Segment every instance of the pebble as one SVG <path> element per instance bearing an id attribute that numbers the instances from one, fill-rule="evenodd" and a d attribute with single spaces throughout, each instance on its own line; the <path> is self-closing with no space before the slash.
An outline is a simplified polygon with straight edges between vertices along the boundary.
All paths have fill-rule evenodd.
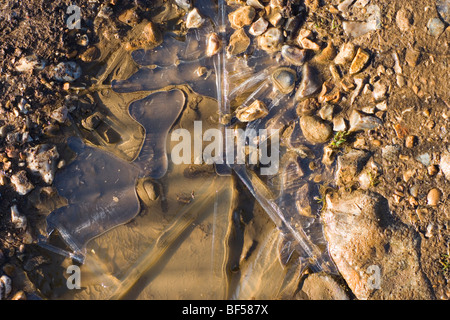
<path id="1" fill-rule="evenodd" d="M 387 160 L 392 162 L 397 160 L 398 155 L 401 149 L 402 148 L 398 145 L 388 145 L 382 148 L 382 157 Z"/>
<path id="2" fill-rule="evenodd" d="M 258 44 L 261 49 L 269 53 L 274 53 L 280 51 L 282 47 L 284 40 L 283 34 L 281 30 L 281 29 L 272 27 L 274 28 L 269 28 L 264 34 L 259 37 L 258 38 Z"/>
<path id="3" fill-rule="evenodd" d="M 331 137 L 332 133 L 332 129 L 330 125 L 326 122 L 319 118 L 315 116 L 304 116 L 300 118 L 300 125 L 302 132 L 304 136 L 309 142 L 314 144 L 327 142 Z"/>
<path id="4" fill-rule="evenodd" d="M 261 16 L 258 20 L 253 23 L 249 29 L 249 33 L 254 36 L 259 36 L 263 34 L 267 29 L 269 25 L 268 21 L 267 21 L 262 17 Z"/>
<path id="5" fill-rule="evenodd" d="M 286 45 L 284 45 L 281 50 L 281 54 L 282 56 L 287 62 L 296 66 L 301 66 L 305 63 L 307 55 L 307 51 L 294 46 Z"/>
<path id="6" fill-rule="evenodd" d="M 249 106 L 243 106 L 237 109 L 236 112 L 236 117 L 239 121 L 244 122 L 248 122 L 253 121 L 257 119 L 263 118 L 268 115 L 269 111 L 263 101 L 256 100 Z"/>
<path id="7" fill-rule="evenodd" d="M 407 62 L 409 66 L 413 68 L 417 66 L 420 55 L 420 51 L 417 50 L 412 48 L 408 48 L 406 51 L 405 57 L 405 61 Z"/>
<path id="8" fill-rule="evenodd" d="M 197 8 L 195 8 L 189 12 L 187 16 L 186 22 L 186 26 L 189 30 L 190 29 L 200 28 L 205 21 L 205 20 L 200 14 L 200 13 Z"/>
<path id="9" fill-rule="evenodd" d="M 232 12 L 228 15 L 229 20 L 232 28 L 235 29 L 239 29 L 245 26 L 251 25 L 256 15 L 256 13 L 255 9 L 251 6 L 243 6 Z"/>
<path id="10" fill-rule="evenodd" d="M 349 73 L 352 75 L 358 73 L 364 69 L 366 65 L 370 58 L 370 54 L 368 52 L 361 48 L 359 48 L 354 59 L 353 60 L 349 70 Z"/>
<path id="11" fill-rule="evenodd" d="M 34 185 L 29 181 L 27 175 L 26 176 L 26 171 L 23 170 L 11 176 L 11 182 L 13 185 L 16 191 L 19 195 L 25 195 L 29 193 L 30 191 L 34 189 Z"/>
<path id="12" fill-rule="evenodd" d="M 148 197 L 151 201 L 155 201 L 159 196 L 159 194 L 155 186 L 155 184 L 148 180 L 145 180 L 143 184 L 144 189 Z"/>
<path id="13" fill-rule="evenodd" d="M 425 166 L 428 167 L 430 165 L 431 161 L 431 157 L 429 153 L 423 153 L 425 154 L 418 155 L 416 158 L 417 161 L 421 163 Z"/>
<path id="14" fill-rule="evenodd" d="M 436 3 L 436 7 L 439 14 L 442 19 L 448 24 L 450 24 L 450 2 L 447 0 L 437 0 Z"/>
<path id="15" fill-rule="evenodd" d="M 357 110 L 353 110 L 350 116 L 349 120 L 350 124 L 350 128 L 349 130 L 350 132 L 354 132 L 364 130 L 372 130 L 377 128 L 382 125 L 382 121 L 378 118 L 374 116 L 370 115 L 367 115 Z"/>
<path id="16" fill-rule="evenodd" d="M 436 165 L 430 165 L 429 167 L 428 165 L 427 171 L 430 176 L 433 176 L 437 174 L 439 170 L 439 167 Z"/>
<path id="17" fill-rule="evenodd" d="M 54 70 L 55 74 L 54 77 L 57 81 L 64 82 L 72 82 L 76 80 L 81 77 L 82 73 L 82 69 L 81 68 L 76 62 L 72 61 L 67 61 L 69 62 L 62 62 L 57 65 Z"/>
<path id="18" fill-rule="evenodd" d="M 14 225 L 16 229 L 26 229 L 27 225 L 27 220 L 26 216 L 20 213 L 17 207 L 17 205 L 13 205 L 11 208 L 11 221 Z"/>
<path id="19" fill-rule="evenodd" d="M 440 168 L 444 175 L 447 180 L 450 181 L 450 153 L 443 153 L 441 156 L 440 164 Z"/>
<path id="20" fill-rule="evenodd" d="M 126 43 L 124 47 L 128 51 L 133 51 L 139 49 L 145 49 L 154 47 L 162 43 L 163 37 L 161 32 L 156 24 L 152 22 L 148 22 L 143 25 L 141 33 L 137 37 Z M 137 26 L 138 27 L 141 25 Z"/>
<path id="21" fill-rule="evenodd" d="M 66 106 L 62 106 L 53 111 L 50 115 L 50 117 L 60 123 L 64 123 L 67 119 L 68 114 L 68 110 Z"/>
<path id="22" fill-rule="evenodd" d="M 295 98 L 298 101 L 303 98 L 308 97 L 314 94 L 321 89 L 322 85 L 322 81 L 317 70 L 313 67 L 308 64 L 303 65 L 302 78 L 299 88 L 296 93 Z"/>
<path id="23" fill-rule="evenodd" d="M 217 34 L 218 33 L 211 33 L 208 37 L 207 47 L 206 51 L 206 55 L 209 57 L 211 57 L 217 54 L 221 48 L 222 46 L 222 42 L 220 38 Z"/>
<path id="24" fill-rule="evenodd" d="M 356 47 L 350 42 L 349 42 L 342 45 L 338 54 L 335 58 L 334 60 L 335 64 L 340 65 L 342 65 L 352 61 L 355 56 L 356 52 Z"/>
<path id="25" fill-rule="evenodd" d="M 373 86 L 373 92 L 372 94 L 375 101 L 380 101 L 386 98 L 386 95 L 388 91 L 388 89 L 387 85 L 379 81 L 377 82 L 375 82 Z"/>
<path id="26" fill-rule="evenodd" d="M 100 53 L 99 49 L 95 46 L 91 46 L 93 47 L 88 48 L 85 52 L 80 55 L 80 59 L 84 62 L 88 62 L 87 63 L 97 60 L 99 57 Z"/>
<path id="27" fill-rule="evenodd" d="M 427 201 L 428 205 L 433 206 L 437 206 L 441 198 L 442 194 L 442 193 L 439 189 L 435 188 L 434 188 L 430 190 L 427 196 Z"/>
<path id="28" fill-rule="evenodd" d="M 315 273 L 310 275 L 306 278 L 298 295 L 301 298 L 305 298 L 311 300 L 349 300 L 348 296 L 344 289 L 340 286 L 338 282 L 329 275 L 324 273 Z"/>
<path id="29" fill-rule="evenodd" d="M 409 30 L 411 26 L 412 22 L 412 13 L 407 10 L 404 8 L 403 8 L 399 10 L 396 15 L 396 21 L 397 25 L 400 30 L 400 31 L 405 32 Z"/>
<path id="30" fill-rule="evenodd" d="M 412 148 L 416 145 L 417 139 L 417 137 L 413 135 L 408 135 L 405 140 L 405 146 L 408 148 Z"/>
<path id="31" fill-rule="evenodd" d="M 51 146 L 47 144 L 44 144 L 29 148 L 25 152 L 27 165 L 31 172 L 35 173 L 40 175 L 44 182 L 48 184 L 52 184 L 54 179 L 57 161 L 59 156 L 56 146 Z"/>
<path id="32" fill-rule="evenodd" d="M 445 24 L 438 18 L 433 18 L 429 20 L 427 24 L 428 33 L 432 36 L 437 38 L 438 37 L 444 32 L 445 28 Z"/>
<path id="33" fill-rule="evenodd" d="M 187 10 L 191 9 L 192 5 L 192 1 L 190 0 L 175 0 L 175 2 L 178 6 L 186 11 L 189 11 Z"/>
<path id="34" fill-rule="evenodd" d="M 244 30 L 245 29 L 238 29 L 231 35 L 227 49 L 227 55 L 228 57 L 240 54 L 245 52 L 249 46 L 250 44 L 250 39 L 246 34 Z"/>
<path id="35" fill-rule="evenodd" d="M 10 294 L 12 290 L 12 282 L 10 278 L 6 275 L 4 275 L 0 277 L 0 300 L 3 300 L 7 298 Z"/>

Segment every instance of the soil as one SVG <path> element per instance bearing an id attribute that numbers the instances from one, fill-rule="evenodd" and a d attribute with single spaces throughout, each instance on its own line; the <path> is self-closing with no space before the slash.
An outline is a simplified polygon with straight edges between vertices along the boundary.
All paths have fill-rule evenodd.
<path id="1" fill-rule="evenodd" d="M 56 299 L 66 295 L 63 262 L 64 258 L 40 248 L 37 243 L 46 230 L 45 217 L 64 200 L 53 197 L 55 190 L 36 175 L 27 174 L 35 189 L 25 196 L 18 195 L 7 178 L 24 168 L 24 151 L 29 147 L 46 143 L 56 145 L 62 159 L 70 160 L 71 155 L 67 150 L 66 137 L 80 131 L 86 140 L 103 147 L 101 141 L 83 128 L 82 120 L 97 112 L 117 114 L 114 109 L 108 111 L 97 95 L 86 93 L 85 88 L 110 84 L 112 75 L 99 72 L 112 61 L 112 57 L 133 27 L 118 21 L 119 15 L 138 4 L 137 19 L 170 20 L 157 26 L 163 31 L 177 28 L 170 22 L 178 17 L 178 9 L 161 15 L 161 6 L 168 1 L 127 1 L 113 0 L 85 1 L 81 0 L 69 1 L 81 8 L 83 19 L 82 30 L 69 30 L 66 26 L 68 1 L 57 0 L 53 1 L 37 0 L 18 2 L 10 0 L 2 0 L 0 6 L 0 127 L 6 126 L 6 133 L 27 133 L 31 139 L 11 141 L 5 133 L 0 139 L 1 175 L 7 177 L 0 190 L 0 273 L 9 275 L 13 281 L 12 298 L 22 291 L 28 299 Z M 450 272 L 442 266 L 449 254 L 450 230 L 450 183 L 439 169 L 440 159 L 449 146 L 450 116 L 450 95 L 447 82 L 450 77 L 449 57 L 450 27 L 446 24 L 446 30 L 438 37 L 429 36 L 426 25 L 437 14 L 434 0 L 392 1 L 374 1 L 370 4 L 377 4 L 381 10 L 381 29 L 362 37 L 351 39 L 342 30 L 342 18 L 329 10 L 331 4 L 336 6 L 339 1 L 320 1 L 320 6 L 311 10 L 304 25 L 312 27 L 321 41 L 332 40 L 336 48 L 350 40 L 370 53 L 370 63 L 361 75 L 379 79 L 388 86 L 387 110 L 376 113 L 383 122 L 382 129 L 354 134 L 346 142 L 345 148 L 356 144 L 372 153 L 374 160 L 383 165 L 383 171 L 371 190 L 380 194 L 388 200 L 391 211 L 403 222 L 417 231 L 421 239 L 421 264 L 437 299 L 450 299 L 449 285 Z M 76 61 L 83 70 L 82 76 L 68 85 L 54 80 L 54 66 L 67 61 Z M 20 58 L 33 55 L 45 62 L 46 68 L 20 72 L 15 69 Z M 50 116 L 52 112 L 65 105 L 76 95 L 77 107 L 70 111 L 69 120 L 62 124 Z M 110 26 L 99 29 L 93 21 L 104 3 L 109 3 L 112 10 Z M 342 104 L 343 115 L 374 103 L 370 92 L 360 95 L 354 104 Z M 16 229 L 11 221 L 11 207 L 16 204 L 29 223 L 25 231 Z M 396 14 L 402 7 L 412 13 L 411 25 L 407 31 L 401 31 L 396 22 Z M 92 62 L 82 61 L 81 56 L 94 45 L 100 47 L 101 57 Z M 435 207 L 427 204 L 427 194 L 433 187 L 441 190 L 441 199 Z M 394 158 L 386 159 L 381 150 L 389 145 L 399 145 L 398 153 Z M 116 78 L 126 79 L 117 75 L 131 75 L 137 67 L 124 63 L 125 68 L 116 72 Z M 417 157 L 426 153 L 430 155 L 430 163 L 426 166 L 417 161 Z M 27 113 L 16 111 L 23 97 L 27 102 Z M 394 53 L 399 57 L 402 73 L 396 72 Z M 87 46 L 80 45 L 79 38 L 86 34 L 90 40 Z M 53 206 L 38 207 L 47 198 L 53 198 Z M 436 165 L 437 173 L 432 175 L 428 173 L 428 165 Z M 414 185 L 419 191 L 412 201 L 411 189 Z M 241 198 L 242 216 L 251 216 L 246 210 Z M 97 81 L 97 74 L 106 74 L 108 78 Z M 411 59 L 411 49 L 418 53 L 418 59 Z M 97 34 L 98 30 L 108 30 L 111 35 Z M 407 143 L 408 136 L 414 136 L 413 146 Z M 365 17 L 363 10 L 357 14 L 355 18 Z M 155 292 L 148 292 L 145 297 L 154 297 Z M 114 132 L 109 138 L 114 142 Z M 123 150 L 115 150 L 124 156 Z M 316 1 L 304 1 L 309 4 Z"/>

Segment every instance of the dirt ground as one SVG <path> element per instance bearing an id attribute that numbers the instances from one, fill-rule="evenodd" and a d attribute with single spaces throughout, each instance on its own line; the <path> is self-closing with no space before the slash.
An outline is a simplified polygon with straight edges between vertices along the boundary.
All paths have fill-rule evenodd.
<path id="1" fill-rule="evenodd" d="M 27 172 L 27 176 L 34 187 L 30 194 L 19 195 L 9 181 L 12 176 L 25 168 L 26 148 L 46 143 L 56 145 L 61 156 L 66 154 L 65 138 L 82 126 L 81 122 L 98 109 L 97 102 L 81 96 L 75 109 L 69 108 L 68 120 L 60 122 L 54 114 L 60 107 L 70 105 L 77 95 L 92 84 L 93 77 L 110 57 L 102 51 L 101 57 L 92 60 L 86 59 L 86 52 L 96 45 L 105 46 L 108 35 L 99 35 L 94 21 L 102 4 L 108 2 L 112 9 L 110 30 L 115 29 L 109 45 L 110 52 L 125 39 L 131 27 L 117 19 L 126 9 L 137 6 L 138 19 L 154 18 L 159 9 L 166 1 L 125 0 L 69 1 L 82 9 L 82 30 L 69 30 L 66 26 L 68 1 L 59 0 L 53 1 L 38 0 L 24 1 L 0 0 L 0 229 L 0 273 L 10 276 L 13 281 L 13 290 L 9 298 L 57 298 L 63 293 L 58 289 L 65 280 L 63 269 L 57 267 L 63 259 L 38 247 L 36 243 L 45 230 L 45 215 L 35 206 L 41 200 L 54 194 L 55 190 L 40 177 Z M 390 208 L 403 223 L 415 229 L 421 237 L 421 264 L 437 299 L 449 299 L 450 266 L 448 261 L 450 236 L 450 183 L 441 169 L 443 156 L 449 153 L 450 125 L 450 94 L 448 90 L 450 47 L 450 27 L 445 22 L 445 30 L 438 36 L 430 36 L 427 26 L 429 19 L 438 17 L 435 0 L 386 1 L 372 0 L 381 10 L 381 28 L 364 36 L 353 39 L 343 31 L 343 16 L 335 9 L 340 1 L 325 0 L 316 7 L 313 1 L 305 1 L 310 11 L 304 25 L 313 28 L 322 44 L 331 40 L 337 49 L 348 40 L 370 52 L 370 61 L 362 75 L 379 80 L 387 86 L 386 110 L 380 110 L 375 114 L 384 122 L 381 129 L 353 134 L 346 145 L 358 145 L 369 151 L 384 168 L 372 189 L 388 200 Z M 68 86 L 62 81 L 54 80 L 54 69 L 60 62 L 75 61 L 82 67 L 82 76 Z M 344 114 L 350 114 L 351 110 L 375 104 L 372 95 L 373 85 L 371 81 L 352 104 L 346 102 L 341 105 Z M 27 218 L 27 228 L 17 229 L 11 219 L 11 208 L 14 204 Z M 17 71 L 21 58 L 32 56 L 36 64 L 28 71 Z M 429 191 L 435 188 L 439 190 L 439 198 L 435 206 L 429 203 Z M 365 19 L 367 11 L 363 8 L 346 18 Z M 408 23 L 399 20 L 398 11 L 405 9 Z M 389 157 L 386 146 L 395 146 L 395 154 Z M 429 161 L 417 161 L 418 157 L 428 153 Z M 170 23 L 158 25 L 162 30 L 172 28 Z M 82 41 L 86 34 L 89 40 L 87 45 Z"/>

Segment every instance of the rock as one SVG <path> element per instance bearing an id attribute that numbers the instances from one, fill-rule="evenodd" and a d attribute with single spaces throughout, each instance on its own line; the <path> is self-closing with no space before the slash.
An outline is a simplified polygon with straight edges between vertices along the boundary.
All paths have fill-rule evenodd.
<path id="1" fill-rule="evenodd" d="M 82 73 L 82 69 L 81 68 L 76 62 L 72 61 L 67 61 L 69 62 L 62 62 L 57 65 L 54 70 L 54 76 L 55 80 L 62 82 L 72 82 L 76 80 L 81 77 Z"/>
<path id="2" fill-rule="evenodd" d="M 429 20 L 427 24 L 428 32 L 430 35 L 437 38 L 438 37 L 444 32 L 445 28 L 445 24 L 438 18 L 433 18 Z"/>
<path id="3" fill-rule="evenodd" d="M 436 165 L 430 165 L 429 167 L 428 165 L 427 171 L 429 176 L 435 176 L 439 171 L 439 167 Z"/>
<path id="4" fill-rule="evenodd" d="M 231 35 L 227 49 L 227 54 L 229 57 L 243 53 L 246 51 L 250 44 L 250 39 L 246 34 L 244 30 L 245 29 L 238 29 Z"/>
<path id="5" fill-rule="evenodd" d="M 294 90 L 296 81 L 297 81 L 297 76 L 296 71 L 290 68 L 287 68 L 283 67 L 281 68 L 277 68 L 277 69 L 273 71 L 271 78 L 275 89 L 283 94 L 288 94 Z"/>
<path id="6" fill-rule="evenodd" d="M 422 164 L 427 167 L 430 165 L 431 161 L 431 157 L 429 153 L 423 153 L 425 154 L 418 155 L 416 158 L 416 160 Z"/>
<path id="7" fill-rule="evenodd" d="M 332 129 L 330 125 L 321 119 L 315 116 L 302 116 L 300 119 L 300 126 L 303 134 L 306 139 L 309 142 L 314 144 L 327 142 L 331 137 L 332 133 Z"/>
<path id="8" fill-rule="evenodd" d="M 197 8 L 195 8 L 189 12 L 187 16 L 186 22 L 186 26 L 189 30 L 190 29 L 200 28 L 205 21 L 205 20 L 200 14 L 200 13 Z"/>
<path id="9" fill-rule="evenodd" d="M 300 291 L 299 296 L 306 299 L 311 300 L 350 300 L 347 294 L 345 291 L 333 277 L 327 274 L 323 273 L 315 273 L 308 276 L 305 280 Z"/>
<path id="10" fill-rule="evenodd" d="M 326 194 L 326 208 L 322 214 L 325 235 L 328 242 L 329 252 L 339 271 L 356 297 L 362 300 L 370 299 L 379 300 L 409 300 L 416 299 L 429 300 L 434 298 L 420 264 L 420 238 L 416 232 L 396 219 L 390 211 L 388 201 L 379 194 L 366 191 L 355 191 L 350 193 L 344 192 L 335 192 Z"/>
<path id="11" fill-rule="evenodd" d="M 256 15 L 256 13 L 255 9 L 251 6 L 243 6 L 232 12 L 228 15 L 229 20 L 232 28 L 235 29 L 239 29 L 245 26 L 251 25 Z"/>
<path id="12" fill-rule="evenodd" d="M 269 53 L 274 53 L 280 51 L 282 47 L 284 40 L 283 34 L 281 30 L 278 28 L 269 28 L 265 33 L 258 37 L 258 44 L 261 49 Z"/>
<path id="13" fill-rule="evenodd" d="M 366 65 L 370 58 L 370 54 L 366 51 L 361 48 L 359 48 L 354 59 L 353 60 L 350 67 L 349 72 L 352 75 L 358 73 L 364 69 Z"/>
<path id="14" fill-rule="evenodd" d="M 363 150 L 351 149 L 350 151 L 338 156 L 337 160 L 336 181 L 336 185 L 342 187 L 349 187 L 356 182 L 356 179 L 363 169 L 367 162 L 370 157 L 370 153 Z"/>
<path id="15" fill-rule="evenodd" d="M 34 185 L 28 180 L 26 173 L 27 172 L 23 170 L 11 176 L 10 180 L 14 187 L 16 191 L 19 195 L 25 195 L 29 193 L 30 191 L 34 189 Z"/>
<path id="16" fill-rule="evenodd" d="M 349 119 L 350 125 L 349 133 L 350 132 L 354 132 L 364 130 L 373 130 L 377 128 L 382 125 L 382 121 L 378 118 L 374 116 L 368 115 L 356 110 L 354 110 L 351 114 Z"/>
<path id="17" fill-rule="evenodd" d="M 307 55 L 307 50 L 304 50 L 297 47 L 288 45 L 284 45 L 281 50 L 282 57 L 289 63 L 294 65 L 297 66 L 301 66 L 305 63 Z"/>
<path id="18" fill-rule="evenodd" d="M 411 27 L 412 21 L 412 13 L 404 8 L 403 8 L 399 10 L 396 15 L 396 23 L 400 31 L 404 32 L 408 31 Z"/>
<path id="19" fill-rule="evenodd" d="M 128 9 L 124 11 L 119 15 L 118 20 L 123 23 L 133 27 L 136 26 L 139 21 L 139 19 L 138 14 L 137 14 L 135 9 L 134 8 L 132 9 Z"/>
<path id="20" fill-rule="evenodd" d="M 333 60 L 336 56 L 336 49 L 332 42 L 330 41 L 328 41 L 327 45 L 322 51 L 322 52 L 315 57 L 315 60 L 320 63 L 327 63 Z"/>
<path id="21" fill-rule="evenodd" d="M 322 163 L 326 165 L 327 166 L 331 166 L 333 163 L 335 159 L 336 153 L 335 149 L 330 146 L 324 146 L 322 159 Z"/>
<path id="22" fill-rule="evenodd" d="M 398 145 L 388 145 L 384 147 L 383 147 L 381 151 L 382 151 L 382 158 L 390 162 L 398 160 L 398 155 L 401 149 L 402 148 Z"/>
<path id="23" fill-rule="evenodd" d="M 11 278 L 10 278 L 6 275 L 2 275 L 0 278 L 0 300 L 5 300 L 10 294 L 12 290 L 12 283 Z"/>
<path id="24" fill-rule="evenodd" d="M 306 38 L 303 38 L 298 42 L 300 46 L 304 49 L 316 51 L 320 50 L 320 46 L 318 44 L 311 40 L 305 37 Z"/>
<path id="25" fill-rule="evenodd" d="M 269 25 L 268 20 L 267 22 L 264 18 L 260 17 L 259 19 L 252 24 L 249 30 L 249 33 L 254 36 L 259 36 L 263 34 L 267 29 Z"/>
<path id="26" fill-rule="evenodd" d="M 322 85 L 322 81 L 317 70 L 313 67 L 308 64 L 304 64 L 302 71 L 302 79 L 299 88 L 296 93 L 295 98 L 298 101 L 302 99 L 310 96 L 316 93 L 321 89 Z"/>
<path id="27" fill-rule="evenodd" d="M 249 106 L 243 106 L 237 109 L 236 112 L 236 117 L 239 121 L 244 122 L 248 122 L 253 121 L 257 119 L 263 118 L 268 115 L 268 111 L 266 106 L 265 106 L 264 102 L 257 100 L 256 100 Z"/>
<path id="28" fill-rule="evenodd" d="M 30 148 L 25 151 L 27 164 L 28 168 L 34 173 L 39 174 L 46 184 L 53 184 L 57 161 L 59 157 L 56 146 L 52 146 L 45 144 Z"/>
<path id="29" fill-rule="evenodd" d="M 380 101 L 386 98 L 386 95 L 388 91 L 388 86 L 380 81 L 376 82 L 375 81 L 373 88 L 373 94 L 372 92 L 373 97 L 376 102 Z"/>
<path id="30" fill-rule="evenodd" d="M 190 0 L 175 0 L 175 2 L 178 6 L 186 11 L 190 10 L 192 7 L 192 1 Z"/>
<path id="31" fill-rule="evenodd" d="M 35 55 L 28 55 L 30 56 L 21 57 L 15 66 L 16 71 L 21 72 L 30 72 L 34 70 L 42 70 L 45 66 L 45 61 L 41 60 Z"/>
<path id="32" fill-rule="evenodd" d="M 440 164 L 440 168 L 446 179 L 450 181 L 450 153 L 443 153 L 441 156 Z"/>
<path id="33" fill-rule="evenodd" d="M 98 59 L 100 55 L 100 53 L 99 49 L 95 46 L 90 46 L 82 55 L 81 53 L 80 58 L 83 62 L 87 62 L 88 63 L 94 61 Z"/>
<path id="34" fill-rule="evenodd" d="M 450 4 L 448 0 L 437 0 L 436 3 L 436 7 L 439 14 L 442 19 L 448 24 L 450 24 Z"/>
<path id="35" fill-rule="evenodd" d="M 310 203 L 311 196 L 309 184 L 307 183 L 306 183 L 296 191 L 295 199 L 295 203 L 297 211 L 300 215 L 307 217 L 313 217 L 312 211 Z"/>
<path id="36" fill-rule="evenodd" d="M 143 182 L 143 187 L 148 197 L 151 201 L 155 201 L 159 196 L 159 193 L 156 187 L 155 188 L 155 184 L 148 180 L 147 180 Z"/>
<path id="37" fill-rule="evenodd" d="M 208 57 L 211 57 L 217 54 L 220 50 L 222 46 L 222 42 L 220 38 L 217 34 L 217 33 L 212 32 L 208 37 L 207 45 L 206 54 Z"/>
<path id="38" fill-rule="evenodd" d="M 343 44 L 338 54 L 335 58 L 334 60 L 335 64 L 339 65 L 343 65 L 353 60 L 355 56 L 356 52 L 356 47 L 350 42 Z"/>
<path id="39" fill-rule="evenodd" d="M 27 220 L 26 216 L 20 213 L 16 204 L 11 207 L 11 221 L 14 225 L 16 229 L 26 229 L 27 225 Z"/>
<path id="40" fill-rule="evenodd" d="M 259 0 L 247 0 L 246 3 L 248 5 L 253 7 L 257 9 L 264 9 L 264 7 L 260 2 Z"/>
<path id="41" fill-rule="evenodd" d="M 126 42 L 124 46 L 127 51 L 133 51 L 139 49 L 149 49 L 157 46 L 161 44 L 163 40 L 162 34 L 157 25 L 152 22 L 144 21 L 130 31 L 137 32 L 137 35 L 132 37 L 130 41 Z"/>
<path id="42" fill-rule="evenodd" d="M 67 119 L 68 114 L 68 110 L 67 107 L 63 106 L 62 106 L 53 111 L 50 115 L 50 117 L 60 123 L 64 123 Z"/>
<path id="43" fill-rule="evenodd" d="M 333 118 L 333 131 L 337 132 L 342 131 L 346 131 L 347 129 L 347 125 L 343 116 L 339 116 L 335 118 Z"/>
<path id="44" fill-rule="evenodd" d="M 408 48 L 406 51 L 405 57 L 405 61 L 407 62 L 409 66 L 413 68 L 417 66 L 420 55 L 420 51 L 416 50 L 412 48 Z"/>
<path id="45" fill-rule="evenodd" d="M 437 206 L 442 196 L 442 192 L 438 189 L 436 188 L 434 188 L 430 190 L 427 196 L 427 204 L 431 206 Z"/>
<path id="46" fill-rule="evenodd" d="M 413 135 L 408 135 L 405 140 L 405 146 L 408 148 L 412 148 L 416 145 L 417 141 L 417 137 Z"/>

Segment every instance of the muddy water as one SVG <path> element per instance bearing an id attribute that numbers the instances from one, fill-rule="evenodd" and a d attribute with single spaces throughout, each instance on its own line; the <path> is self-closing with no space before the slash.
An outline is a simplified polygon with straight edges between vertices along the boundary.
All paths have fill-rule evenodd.
<path id="1" fill-rule="evenodd" d="M 210 3 L 201 12 L 212 17 L 201 29 L 190 30 L 182 40 L 166 34 L 163 44 L 151 50 L 138 50 L 98 78 L 106 79 L 113 75 L 111 86 L 94 92 L 105 115 L 105 125 L 120 134 L 120 141 L 111 144 L 95 131 L 85 137 L 90 146 L 79 147 L 77 159 L 58 174 L 60 183 L 56 185 L 61 196 L 69 198 L 69 205 L 51 213 L 49 221 L 63 236 L 72 251 L 83 256 L 82 281 L 83 290 L 67 292 L 62 298 L 73 299 L 253 299 L 290 298 L 294 296 L 300 276 L 306 266 L 312 265 L 318 270 L 333 271 L 326 254 L 326 249 L 317 215 L 318 208 L 311 200 L 318 192 L 317 187 L 309 193 L 311 209 L 308 214 L 298 215 L 296 189 L 309 184 L 313 177 L 308 169 L 309 159 L 297 156 L 289 161 L 283 160 L 278 174 L 264 178 L 246 169 L 235 175 L 218 176 L 213 166 L 173 165 L 169 153 L 177 142 L 170 141 L 171 131 L 182 128 L 194 133 L 194 121 L 202 120 L 203 130 L 220 127 L 219 116 L 242 104 L 248 105 L 256 99 L 264 100 L 271 110 L 267 119 L 250 123 L 248 127 L 282 129 L 291 126 L 295 118 L 295 104 L 291 96 L 274 91 L 270 77 L 274 69 L 272 57 L 258 52 L 250 60 L 229 59 L 223 71 L 223 55 L 207 58 L 204 54 L 206 35 L 216 28 L 220 16 Z M 240 224 L 237 179 L 241 178 L 255 199 L 252 223 L 242 229 L 236 226 Z M 289 158 L 289 151 L 282 148 L 280 158 Z M 312 147 L 310 151 L 320 158 L 320 149 Z M 305 144 L 304 138 L 294 135 L 298 144 Z M 325 168 L 322 173 L 323 182 L 330 176 Z M 147 185 L 153 186 L 154 195 L 148 193 Z M 64 264 L 72 264 L 68 258 Z"/>

